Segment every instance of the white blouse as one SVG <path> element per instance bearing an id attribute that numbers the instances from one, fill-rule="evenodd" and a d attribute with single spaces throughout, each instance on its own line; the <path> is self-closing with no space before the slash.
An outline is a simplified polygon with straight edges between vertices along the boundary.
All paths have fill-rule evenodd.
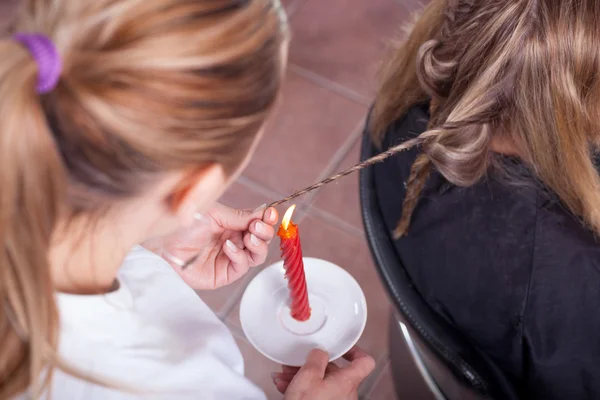
<path id="1" fill-rule="evenodd" d="M 262 400 L 266 398 L 263 392 L 244 377 L 243 359 L 233 338 L 227 328 L 189 286 L 185 284 L 172 268 L 161 258 L 141 247 L 136 247 L 128 256 L 118 273 L 119 289 L 109 294 L 95 296 L 57 295 L 61 319 L 61 340 L 59 352 L 64 359 L 83 372 L 128 388 L 133 388 L 134 392 L 126 392 L 107 388 L 76 379 L 58 371 L 53 379 L 51 399 L 96 400 L 165 399 L 224 400 L 235 399 Z"/>

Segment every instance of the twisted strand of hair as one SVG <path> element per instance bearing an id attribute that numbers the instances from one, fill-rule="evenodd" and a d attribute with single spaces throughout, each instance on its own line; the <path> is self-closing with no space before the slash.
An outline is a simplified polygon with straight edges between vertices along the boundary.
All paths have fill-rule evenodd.
<path id="1" fill-rule="evenodd" d="M 383 161 L 388 158 L 394 155 L 409 149 L 422 143 L 431 137 L 435 136 L 438 132 L 426 132 L 418 137 L 404 142 L 385 151 L 336 174 L 329 177 L 303 189 L 295 192 L 289 196 L 270 204 L 269 207 L 274 207 L 290 201 L 309 193 L 339 179 L 358 171 Z"/>

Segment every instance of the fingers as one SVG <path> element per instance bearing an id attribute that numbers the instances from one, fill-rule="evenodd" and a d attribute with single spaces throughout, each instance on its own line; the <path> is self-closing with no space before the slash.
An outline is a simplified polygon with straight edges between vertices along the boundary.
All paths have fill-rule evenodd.
<path id="1" fill-rule="evenodd" d="M 260 239 L 252 233 L 247 233 L 244 237 L 244 245 L 246 248 L 244 252 L 249 262 L 249 266 L 255 266 L 260 265 L 264 263 L 267 257 L 268 253 L 268 245 L 265 241 Z"/>
<path id="2" fill-rule="evenodd" d="M 281 373 L 271 373 L 273 382 L 276 387 L 280 393 L 285 394 L 286 391 L 289 385 L 300 369 L 299 367 L 292 367 L 283 365 Z"/>
<path id="3" fill-rule="evenodd" d="M 278 222 L 279 218 L 279 217 L 278 213 L 276 209 L 272 207 L 270 207 L 264 211 L 263 219 L 261 220 L 266 223 L 273 226 Z"/>
<path id="4" fill-rule="evenodd" d="M 223 228 L 241 231 L 246 231 L 253 220 L 262 220 L 265 215 L 265 211 L 264 206 L 252 211 L 236 209 L 225 206 L 218 203 L 210 213 L 214 220 Z"/>
<path id="5" fill-rule="evenodd" d="M 349 383 L 351 387 L 348 388 L 349 390 L 357 388 L 368 375 L 372 372 L 375 367 L 375 362 L 373 358 L 357 346 L 356 346 L 343 356 L 345 359 L 351 362 L 348 367 L 332 372 L 331 377 L 337 380 L 340 378 L 341 383 Z"/>
<path id="6" fill-rule="evenodd" d="M 278 373 L 273 373 L 272 375 L 273 379 L 283 380 L 290 382 L 296 375 L 300 371 L 299 367 L 282 366 L 282 372 Z M 326 374 L 328 374 L 340 370 L 340 367 L 331 362 L 326 366 Z"/>
<path id="7" fill-rule="evenodd" d="M 297 368 L 285 366 L 282 367 L 282 373 L 276 373 L 272 374 L 274 384 L 280 393 L 284 394 L 287 390 L 292 381 L 295 383 L 296 387 L 307 388 L 312 386 L 323 380 L 329 361 L 329 355 L 326 351 L 315 349 L 308 356 L 305 364 L 301 368 Z"/>
<path id="8" fill-rule="evenodd" d="M 233 242 L 231 240 L 227 240 L 223 245 L 223 250 L 224 254 L 228 257 L 231 263 L 231 266 L 236 273 L 244 274 L 249 269 L 250 265 L 250 260 L 246 251 L 241 248 Z"/>
<path id="9" fill-rule="evenodd" d="M 337 366 L 337 365 L 333 363 L 329 363 L 326 369 L 326 375 L 328 375 L 336 372 L 340 370 L 341 368 Z"/>
<path id="10" fill-rule="evenodd" d="M 287 381 L 291 381 L 296 375 L 296 373 L 285 373 L 281 372 L 283 373 L 273 373 L 272 375 L 274 380 L 275 379 Z"/>
<path id="11" fill-rule="evenodd" d="M 251 223 L 249 229 L 250 232 L 260 239 L 268 243 L 273 239 L 275 233 L 274 231 L 274 227 L 260 220 L 256 220 Z"/>
<path id="12" fill-rule="evenodd" d="M 300 369 L 300 367 L 294 367 L 283 365 L 282 368 L 282 372 L 285 373 L 292 373 L 296 374 Z"/>
<path id="13" fill-rule="evenodd" d="M 318 349 L 316 349 L 311 351 L 307 358 L 306 363 L 300 369 L 299 374 L 309 374 L 315 377 L 322 379 L 324 378 L 326 369 L 329 363 L 329 354 L 325 351 Z"/>
<path id="14" fill-rule="evenodd" d="M 297 367 L 282 366 L 282 373 L 271 373 L 273 382 L 276 387 L 280 393 L 284 394 L 291 383 L 299 371 L 301 369 Z M 340 370 L 340 367 L 330 362 L 326 368 L 326 374 L 334 373 Z"/>
<path id="15" fill-rule="evenodd" d="M 276 388 L 281 394 L 285 394 L 291 382 L 291 379 L 287 380 L 288 379 L 282 379 L 278 376 L 274 376 L 273 378 L 273 382 Z"/>
<path id="16" fill-rule="evenodd" d="M 344 359 L 351 362 L 358 358 L 365 357 L 369 357 L 371 356 L 358 346 L 354 346 L 345 354 L 343 356 Z"/>

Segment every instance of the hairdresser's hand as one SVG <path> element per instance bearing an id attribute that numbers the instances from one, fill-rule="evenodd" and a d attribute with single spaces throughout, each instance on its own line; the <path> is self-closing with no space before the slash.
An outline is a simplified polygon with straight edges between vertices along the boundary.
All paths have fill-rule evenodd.
<path id="1" fill-rule="evenodd" d="M 215 289 L 232 283 L 247 273 L 250 268 L 260 265 L 265 262 L 268 251 L 268 245 L 274 237 L 274 226 L 278 220 L 278 212 L 273 208 L 261 208 L 255 211 L 237 210 L 218 204 L 208 214 L 204 215 L 202 223 L 188 230 L 186 234 L 176 233 L 171 239 L 167 238 L 163 241 L 163 256 L 168 262 L 169 258 L 165 253 L 171 254 L 182 260 L 187 260 L 199 254 L 195 262 L 184 269 L 175 263 L 170 263 L 183 279 L 193 288 L 199 290 Z"/>
<path id="2" fill-rule="evenodd" d="M 359 386 L 375 367 L 375 360 L 358 347 L 354 347 L 343 357 L 350 362 L 350 366 L 342 368 L 328 362 L 329 357 L 326 352 L 319 350 L 314 350 L 310 353 L 304 366 L 300 368 L 283 366 L 283 373 L 273 374 L 273 379 L 277 389 L 284 395 L 284 400 L 354 400 L 358 398 L 357 390 Z"/>

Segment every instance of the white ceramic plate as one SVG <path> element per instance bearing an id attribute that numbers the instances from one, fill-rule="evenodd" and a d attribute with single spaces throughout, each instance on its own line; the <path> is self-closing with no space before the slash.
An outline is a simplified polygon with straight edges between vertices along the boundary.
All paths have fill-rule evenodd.
<path id="1" fill-rule="evenodd" d="M 329 351 L 331 361 L 338 359 L 357 343 L 365 327 L 367 318 L 367 306 L 365 297 L 358 283 L 349 273 L 336 265 L 324 260 L 313 258 L 303 258 L 311 308 L 311 318 L 305 322 L 295 321 L 289 314 L 289 294 L 282 261 L 265 268 L 249 284 L 241 300 L 240 313 L 241 326 L 249 342 L 260 352 L 268 358 L 280 364 L 292 366 L 299 366 L 303 365 L 309 352 L 316 347 Z"/>

